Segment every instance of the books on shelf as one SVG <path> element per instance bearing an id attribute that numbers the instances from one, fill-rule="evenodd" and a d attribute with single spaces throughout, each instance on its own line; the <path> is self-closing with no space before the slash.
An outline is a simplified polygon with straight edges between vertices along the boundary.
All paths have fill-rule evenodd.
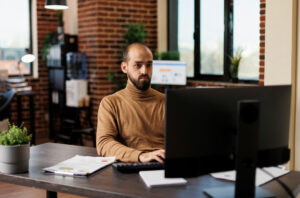
<path id="1" fill-rule="evenodd" d="M 29 91 L 33 90 L 32 89 L 32 87 L 30 86 L 26 86 L 24 87 L 13 87 L 12 89 L 16 92 Z"/>
<path id="2" fill-rule="evenodd" d="M 12 84 L 24 83 L 25 82 L 25 78 L 21 77 L 16 77 L 14 78 L 8 78 L 6 79 L 7 83 Z"/>
<path id="3" fill-rule="evenodd" d="M 32 87 L 27 85 L 29 84 L 24 80 L 26 79 L 21 77 L 17 77 L 15 78 L 7 78 L 6 80 L 6 84 L 8 89 L 12 89 L 16 92 L 27 91 L 31 91 L 32 89 Z"/>
<path id="4" fill-rule="evenodd" d="M 98 157 L 86 156 L 76 155 L 76 156 L 61 162 L 53 166 L 49 167 L 43 169 L 44 172 L 48 173 L 52 173 L 61 175 L 72 176 L 86 176 L 91 174 L 102 168 L 103 168 L 111 164 L 115 161 L 115 157 Z"/>
<path id="5" fill-rule="evenodd" d="M 29 86 L 28 85 L 28 83 L 26 82 L 21 82 L 19 83 L 7 83 L 8 86 L 12 88 L 23 87 Z"/>

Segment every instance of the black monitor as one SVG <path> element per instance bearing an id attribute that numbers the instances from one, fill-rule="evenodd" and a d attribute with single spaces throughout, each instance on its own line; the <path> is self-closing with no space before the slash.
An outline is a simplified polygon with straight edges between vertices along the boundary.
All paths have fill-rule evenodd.
<path id="1" fill-rule="evenodd" d="M 165 165 L 165 177 L 193 177 L 214 172 L 230 170 L 236 169 L 238 183 L 247 183 L 254 188 L 255 170 L 256 167 L 272 166 L 288 162 L 290 156 L 289 141 L 290 106 L 291 96 L 291 86 L 287 85 L 281 86 L 264 86 L 221 88 L 191 88 L 180 90 L 166 90 L 166 97 L 165 143 L 166 154 Z M 242 191 L 249 190 L 244 188 Z"/>

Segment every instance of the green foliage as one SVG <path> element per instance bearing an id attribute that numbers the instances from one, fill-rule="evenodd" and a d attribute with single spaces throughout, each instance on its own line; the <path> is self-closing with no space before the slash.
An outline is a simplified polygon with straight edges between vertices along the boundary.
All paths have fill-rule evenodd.
<path id="1" fill-rule="evenodd" d="M 177 51 L 169 51 L 165 52 L 161 52 L 159 57 L 161 61 L 162 60 L 180 60 L 180 53 Z"/>
<path id="2" fill-rule="evenodd" d="M 27 144 L 30 142 L 31 138 L 31 134 L 29 135 L 27 135 L 27 131 L 26 127 L 23 127 L 23 123 L 20 127 L 17 127 L 16 125 L 8 123 L 9 127 L 9 129 L 7 132 L 6 130 L 1 132 L 0 135 L 0 144 L 3 145 L 16 145 Z"/>
<path id="3" fill-rule="evenodd" d="M 159 60 L 160 55 L 158 51 L 156 49 L 153 54 L 153 60 Z"/>
<path id="4" fill-rule="evenodd" d="M 47 33 L 47 34 L 44 40 L 43 41 L 43 46 L 41 50 L 42 50 L 42 60 L 44 60 L 45 61 L 47 57 L 48 53 L 48 51 L 52 43 L 52 41 L 54 37 L 56 34 L 56 32 L 50 32 L 52 33 Z"/>
<path id="5" fill-rule="evenodd" d="M 229 56 L 231 63 L 229 69 L 229 73 L 230 71 L 231 78 L 238 78 L 239 68 L 240 62 L 242 58 L 242 54 L 243 50 L 242 51 L 241 49 L 236 51 L 234 56 L 233 57 Z"/>
<path id="6" fill-rule="evenodd" d="M 130 24 L 126 27 L 128 28 L 127 32 L 125 32 L 124 36 L 125 40 L 126 38 L 127 46 L 133 43 L 144 43 L 144 41 L 148 35 L 148 32 L 146 31 L 145 30 L 144 24 L 140 23 L 132 23 L 134 24 Z"/>
<path id="7" fill-rule="evenodd" d="M 60 27 L 63 27 L 64 26 L 63 17 L 63 11 L 57 11 L 57 15 L 56 13 L 58 21 Z"/>
<path id="8" fill-rule="evenodd" d="M 116 86 L 117 84 L 117 90 L 120 90 L 126 87 L 127 82 L 122 82 L 120 78 L 115 75 L 115 72 L 112 71 L 108 72 L 107 77 L 107 78 L 110 82 L 111 83 L 115 84 Z"/>
<path id="9" fill-rule="evenodd" d="M 179 51 L 170 51 L 158 53 L 160 52 L 156 51 L 153 54 L 153 60 L 173 60 L 177 61 L 180 60 L 180 55 Z"/>

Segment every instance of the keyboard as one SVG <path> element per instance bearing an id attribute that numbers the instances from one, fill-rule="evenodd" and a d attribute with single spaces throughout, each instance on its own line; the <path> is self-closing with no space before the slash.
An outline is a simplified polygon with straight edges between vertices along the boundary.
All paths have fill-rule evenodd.
<path id="1" fill-rule="evenodd" d="M 137 163 L 133 163 L 117 162 L 119 163 L 114 163 L 112 166 L 117 170 L 124 173 L 133 173 L 138 172 L 144 170 L 155 170 L 164 169 L 164 164 L 159 162 L 149 162 L 143 163 L 139 162 Z"/>

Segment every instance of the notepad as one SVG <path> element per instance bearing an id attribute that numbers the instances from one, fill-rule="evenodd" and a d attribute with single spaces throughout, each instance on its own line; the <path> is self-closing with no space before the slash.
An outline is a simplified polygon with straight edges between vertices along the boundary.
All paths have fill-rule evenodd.
<path id="1" fill-rule="evenodd" d="M 152 187 L 162 186 L 179 185 L 183 185 L 187 183 L 187 182 L 185 179 L 181 178 L 165 178 L 165 175 L 164 170 L 154 170 L 152 171 L 140 171 L 139 174 L 143 180 L 147 187 L 151 188 Z"/>
<path id="2" fill-rule="evenodd" d="M 115 161 L 115 157 L 101 157 L 83 156 L 77 155 L 67 160 L 61 162 L 53 166 L 45 168 L 42 170 L 45 172 L 63 175 L 70 176 L 86 176 L 95 172 L 100 169 L 105 167 L 111 164 Z"/>

